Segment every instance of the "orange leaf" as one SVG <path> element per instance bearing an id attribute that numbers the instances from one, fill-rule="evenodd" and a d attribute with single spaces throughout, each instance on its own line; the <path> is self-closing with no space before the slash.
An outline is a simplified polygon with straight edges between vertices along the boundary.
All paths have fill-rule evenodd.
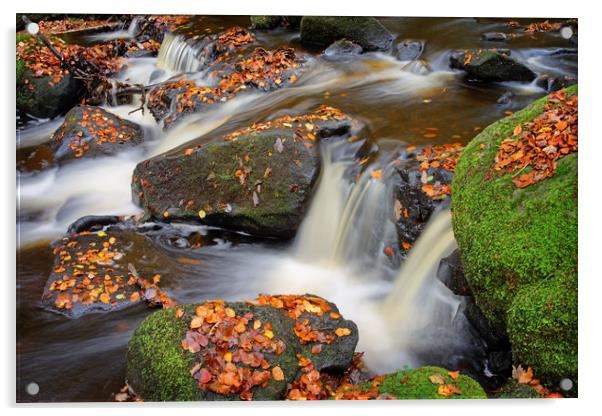
<path id="1" fill-rule="evenodd" d="M 450 397 L 452 394 L 448 386 L 450 385 L 439 385 L 437 392 L 437 394 L 446 397 Z"/>
<path id="2" fill-rule="evenodd" d="M 380 170 L 375 170 L 371 172 L 371 174 L 372 178 L 377 179 L 381 179 L 382 177 L 382 170 L 378 169 Z"/>
<path id="3" fill-rule="evenodd" d="M 282 370 L 279 366 L 277 366 L 272 369 L 272 375 L 275 381 L 283 381 L 284 379 L 284 374 Z"/>
<path id="4" fill-rule="evenodd" d="M 456 380 L 459 376 L 460 372 L 458 371 L 449 371 L 448 374 L 452 380 Z"/>
<path id="5" fill-rule="evenodd" d="M 392 257 L 394 253 L 392 247 L 390 246 L 386 246 L 384 250 L 384 254 L 388 257 Z"/>
<path id="6" fill-rule="evenodd" d="M 340 337 L 346 336 L 351 334 L 351 330 L 348 328 L 344 328 L 340 327 L 342 328 L 338 328 L 335 330 L 335 334 Z"/>

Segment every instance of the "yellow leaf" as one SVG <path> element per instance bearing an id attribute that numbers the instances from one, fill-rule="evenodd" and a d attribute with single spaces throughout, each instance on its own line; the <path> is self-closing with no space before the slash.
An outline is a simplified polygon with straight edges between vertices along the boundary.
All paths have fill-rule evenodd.
<path id="1" fill-rule="evenodd" d="M 272 369 L 272 375 L 275 381 L 280 381 L 284 380 L 284 375 L 282 369 L 278 366 L 277 366 Z"/>
<path id="2" fill-rule="evenodd" d="M 351 330 L 348 328 L 338 328 L 335 330 L 335 334 L 340 337 L 346 336 L 351 334 Z"/>

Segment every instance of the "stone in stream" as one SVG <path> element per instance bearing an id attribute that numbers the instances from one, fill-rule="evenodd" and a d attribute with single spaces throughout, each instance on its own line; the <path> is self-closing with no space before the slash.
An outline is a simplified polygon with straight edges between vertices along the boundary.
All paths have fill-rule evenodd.
<path id="1" fill-rule="evenodd" d="M 270 30 L 280 26 L 283 20 L 282 16 L 271 16 L 266 15 L 262 16 L 250 16 L 251 23 L 253 29 L 262 30 Z"/>
<path id="2" fill-rule="evenodd" d="M 55 159 L 58 163 L 63 163 L 76 158 L 87 157 L 95 157 L 113 155 L 141 144 L 144 140 L 144 131 L 140 126 L 130 121 L 126 120 L 99 107 L 79 105 L 68 112 L 63 123 L 53 134 L 49 143 Z"/>
<path id="3" fill-rule="evenodd" d="M 564 76 L 555 76 L 547 74 L 543 74 L 536 78 L 535 83 L 540 87 L 544 89 L 549 93 L 568 87 L 577 83 L 577 79 L 574 77 L 566 75 Z"/>
<path id="4" fill-rule="evenodd" d="M 505 33 L 501 32 L 488 32 L 483 34 L 482 33 L 481 40 L 489 42 L 505 42 L 508 38 L 508 37 Z"/>
<path id="5" fill-rule="evenodd" d="M 156 258 L 150 254 L 157 252 L 152 243 L 146 236 L 127 230 L 113 229 L 109 231 L 84 231 L 69 235 L 53 243 L 51 247 L 55 256 L 53 268 L 44 289 L 42 305 L 49 310 L 74 318 L 91 313 L 116 311 L 144 301 L 152 305 L 170 305 L 174 303 L 160 289 L 158 285 L 160 276 L 156 275 Z"/>
<path id="6" fill-rule="evenodd" d="M 355 43 L 345 39 L 343 39 L 334 42 L 327 48 L 322 52 L 322 56 L 327 59 L 334 60 L 339 60 L 351 58 L 360 55 L 363 51 L 362 47 Z"/>
<path id="7" fill-rule="evenodd" d="M 400 243 L 401 258 L 405 258 L 411 247 L 424 229 L 429 219 L 436 208 L 449 203 L 448 197 L 451 191 L 451 183 L 456 160 L 462 150 L 460 144 L 449 144 L 445 145 L 434 146 L 408 153 L 394 166 L 399 175 L 395 193 L 394 208 L 398 239 Z"/>
<path id="8" fill-rule="evenodd" d="M 469 78 L 487 82 L 520 81 L 525 81 L 530 82 L 536 78 L 536 74 L 523 64 L 510 57 L 509 51 L 499 49 L 476 49 L 474 50 L 459 50 L 452 53 L 450 57 L 450 67 L 454 69 L 459 69 L 465 71 Z"/>
<path id="9" fill-rule="evenodd" d="M 525 131 L 531 122 L 544 114 L 555 119 L 578 92 L 574 85 L 561 92 L 565 94 L 564 102 L 557 94 L 546 109 L 550 96 L 536 101 L 522 110 L 489 126 L 471 141 L 458 161 L 453 180 L 452 204 L 454 233 L 460 250 L 465 276 L 472 290 L 477 304 L 494 327 L 498 327 L 508 332 L 515 362 L 532 367 L 536 378 L 555 387 L 560 379 L 569 378 L 577 385 L 577 179 L 578 152 L 571 152 L 554 161 L 555 170 L 551 176 L 522 188 L 516 187 L 517 173 L 496 173 L 494 167 L 498 162 L 498 151 L 505 138 L 513 137 L 518 125 Z M 576 120 L 558 124 L 565 129 L 554 133 L 557 138 L 567 138 L 576 144 L 577 136 Z M 550 129 L 555 132 L 557 122 L 550 121 Z M 522 172 L 528 176 L 534 171 L 530 167 Z"/>
<path id="10" fill-rule="evenodd" d="M 366 53 L 367 51 L 389 50 L 393 41 L 393 36 L 375 17 L 309 16 L 304 16 L 301 21 L 301 41 L 304 45 L 315 46 L 327 46 L 338 40 L 346 39 L 360 45 Z"/>
<path id="11" fill-rule="evenodd" d="M 271 50 L 256 48 L 252 53 L 227 64 L 221 63 L 212 68 L 211 77 L 216 78 L 216 86 L 199 86 L 193 81 L 182 80 L 167 82 L 151 90 L 148 106 L 155 119 L 163 121 L 165 127 L 171 126 L 182 117 L 188 114 L 208 110 L 218 103 L 226 102 L 245 90 L 270 91 L 291 85 L 296 81 L 305 60 L 290 48 Z"/>
<path id="12" fill-rule="evenodd" d="M 257 300 L 244 302 L 226 302 L 218 300 L 159 311 L 146 318 L 134 332 L 128 344 L 126 377 L 129 387 L 144 401 L 252 400 L 283 400 L 291 384 L 302 383 L 307 389 L 322 390 L 321 372 L 342 372 L 351 365 L 358 338 L 358 330 L 354 323 L 341 317 L 336 305 L 314 295 L 290 295 L 278 296 L 260 295 Z"/>
<path id="13" fill-rule="evenodd" d="M 302 219 L 320 170 L 319 141 L 331 137 L 347 137 L 351 134 L 352 120 L 338 109 L 323 106 L 313 113 L 296 116 L 284 116 L 231 133 L 220 140 L 167 153 L 139 163 L 134 172 L 132 186 L 134 202 L 144 208 L 147 217 L 168 221 L 198 222 L 260 236 L 281 237 L 290 237 L 294 235 Z"/>
<path id="14" fill-rule="evenodd" d="M 418 59 L 422 54 L 424 50 L 425 43 L 422 41 L 407 39 L 399 43 L 396 48 L 397 50 L 396 56 L 398 60 L 403 61 L 412 61 Z"/>

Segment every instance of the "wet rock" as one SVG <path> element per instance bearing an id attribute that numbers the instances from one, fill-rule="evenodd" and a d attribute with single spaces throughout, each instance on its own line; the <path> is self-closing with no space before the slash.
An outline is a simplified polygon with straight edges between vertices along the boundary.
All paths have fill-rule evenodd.
<path id="1" fill-rule="evenodd" d="M 304 16 L 301 22 L 301 42 L 306 45 L 315 46 L 326 46 L 338 40 L 345 39 L 358 44 L 366 51 L 389 50 L 393 41 L 393 35 L 376 19 L 372 17 L 345 17 L 323 16 Z"/>
<path id="2" fill-rule="evenodd" d="M 279 26 L 283 20 L 281 16 L 250 16 L 251 23 L 253 29 L 264 30 L 268 30 L 273 29 Z"/>
<path id="3" fill-rule="evenodd" d="M 401 160 L 395 167 L 399 175 L 399 180 L 395 195 L 395 212 L 398 238 L 401 244 L 400 251 L 403 259 L 411 247 L 423 230 L 431 215 L 438 207 L 450 204 L 448 195 L 453 174 L 453 164 L 442 163 L 435 159 L 442 156 L 444 161 L 446 157 L 456 158 L 459 149 L 448 149 L 441 147 L 433 147 L 426 151 L 427 157 L 424 152 L 416 154 L 411 154 L 409 159 Z"/>
<path id="4" fill-rule="evenodd" d="M 291 49 L 266 50 L 258 47 L 250 54 L 241 58 L 234 62 L 227 65 L 219 65 L 210 75 L 216 79 L 217 86 L 199 86 L 193 81 L 182 80 L 163 83 L 151 91 L 148 106 L 155 119 L 163 121 L 165 127 L 169 127 L 185 115 L 206 110 L 218 103 L 226 102 L 240 93 L 249 90 L 269 91 L 288 86 L 296 81 L 305 60 Z"/>
<path id="5" fill-rule="evenodd" d="M 539 87 L 544 89 L 548 92 L 553 92 L 567 87 L 573 85 L 577 84 L 577 79 L 571 76 L 555 76 L 547 74 L 543 74 L 537 78 L 535 82 Z"/>
<path id="6" fill-rule="evenodd" d="M 335 42 L 330 45 L 321 55 L 327 59 L 336 60 L 351 58 L 360 55 L 363 51 L 361 46 L 345 39 L 343 39 Z"/>
<path id="7" fill-rule="evenodd" d="M 501 32 L 489 32 L 482 34 L 481 39 L 481 40 L 485 41 L 494 42 L 505 42 L 508 38 L 508 37 L 505 33 Z"/>
<path id="8" fill-rule="evenodd" d="M 454 69 L 459 69 L 465 71 L 469 78 L 481 81 L 490 82 L 519 81 L 532 81 L 536 77 L 535 73 L 523 64 L 518 62 L 509 56 L 509 51 L 503 50 L 487 50 L 479 49 L 477 50 L 467 50 L 455 51 L 450 57 L 450 67 Z"/>
<path id="9" fill-rule="evenodd" d="M 397 45 L 397 51 L 396 56 L 398 60 L 403 61 L 411 61 L 419 59 L 422 54 L 424 50 L 425 45 L 423 41 L 413 40 L 408 39 L 401 42 Z"/>
<path id="10" fill-rule="evenodd" d="M 514 97 L 514 93 L 510 91 L 507 91 L 500 96 L 496 102 L 499 106 L 507 107 L 508 106 L 512 103 L 512 98 Z"/>
<path id="11" fill-rule="evenodd" d="M 259 236 L 290 237 L 294 234 L 302 219 L 314 184 L 319 173 L 320 159 L 317 145 L 319 140 L 331 137 L 348 136 L 352 125 L 351 120 L 338 110 L 331 107 L 321 107 L 314 113 L 297 116 L 285 116 L 231 133 L 217 141 L 161 155 L 140 163 L 135 169 L 132 186 L 134 201 L 145 209 L 146 216 L 166 221 L 178 221 L 197 222 L 242 231 Z"/>
<path id="12" fill-rule="evenodd" d="M 454 250 L 450 255 L 440 260 L 440 262 L 437 273 L 437 278 L 451 290 L 455 294 L 461 296 L 471 296 L 472 294 L 470 287 L 464 275 L 462 268 L 460 256 L 458 250 Z"/>
<path id="13" fill-rule="evenodd" d="M 114 229 L 109 231 L 84 231 L 67 236 L 53 243 L 51 247 L 55 256 L 54 265 L 44 289 L 42 304 L 48 310 L 73 318 L 92 313 L 116 311 L 143 302 L 153 305 L 170 305 L 174 303 L 157 287 L 156 263 L 145 255 L 155 251 L 151 242 L 146 236 L 128 231 Z M 74 224 L 83 224 L 86 220 L 82 220 Z"/>
<path id="14" fill-rule="evenodd" d="M 257 300 L 245 302 L 214 301 L 160 311 L 146 318 L 135 331 L 128 344 L 126 377 L 130 387 L 145 401 L 250 400 L 273 400 L 284 399 L 288 386 L 305 374 L 311 380 L 319 372 L 338 372 L 350 366 L 358 339 L 357 327 L 353 322 L 342 318 L 334 304 L 313 295 L 294 295 L 276 296 L 260 295 Z"/>
<path id="15" fill-rule="evenodd" d="M 83 87 L 82 83 L 70 74 L 63 75 L 58 82 L 53 82 L 52 77 L 48 76 L 34 77 L 32 71 L 26 67 L 23 61 L 17 60 L 16 67 L 16 106 L 19 111 L 37 118 L 53 118 L 66 112 L 80 101 L 83 95 Z"/>
<path id="16" fill-rule="evenodd" d="M 105 215 L 89 215 L 78 219 L 68 227 L 67 234 L 77 234 L 86 231 L 101 231 L 105 226 L 110 225 L 115 225 L 121 221 L 121 217 L 117 216 Z"/>
<path id="17" fill-rule="evenodd" d="M 61 163 L 77 158 L 86 157 L 95 157 L 113 155 L 119 152 L 136 146 L 142 143 L 144 139 L 144 131 L 139 125 L 119 117 L 99 107 L 80 105 L 69 111 L 63 123 L 53 134 L 49 143 L 52 149 L 56 162 Z"/>

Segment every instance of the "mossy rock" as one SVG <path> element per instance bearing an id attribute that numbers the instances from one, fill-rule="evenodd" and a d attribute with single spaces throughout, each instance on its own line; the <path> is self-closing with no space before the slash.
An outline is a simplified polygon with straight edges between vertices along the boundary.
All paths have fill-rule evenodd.
<path id="1" fill-rule="evenodd" d="M 38 118 L 53 118 L 66 112 L 80 101 L 83 93 L 82 84 L 70 74 L 65 74 L 58 83 L 52 83 L 52 78 L 48 76 L 34 77 L 32 71 L 28 68 L 22 60 L 16 59 L 16 106 L 19 111 Z"/>
<path id="2" fill-rule="evenodd" d="M 541 395 L 532 387 L 528 385 L 519 383 L 515 380 L 510 380 L 506 384 L 496 391 L 490 394 L 489 398 L 500 399 L 526 399 L 541 398 Z"/>
<path id="3" fill-rule="evenodd" d="M 523 64 L 517 61 L 509 56 L 510 51 L 486 50 L 471 50 L 467 51 L 457 51 L 453 53 L 450 58 L 450 68 L 465 70 L 469 77 L 477 80 L 489 82 L 518 81 L 533 81 L 536 77 L 535 73 Z"/>
<path id="4" fill-rule="evenodd" d="M 182 343 L 198 305 L 187 305 L 180 307 L 185 313 L 180 319 L 176 315 L 176 308 L 162 310 L 147 317 L 135 331 L 128 344 L 127 359 L 127 383 L 145 401 L 241 400 L 239 393 L 220 394 L 209 390 L 200 389 L 190 370 L 198 363 L 203 366 L 211 365 L 206 362 L 203 353 L 215 347 L 211 342 L 197 354 L 183 348 Z M 264 326 L 268 321 L 272 326 L 274 340 L 284 341 L 285 348 L 280 354 L 273 352 L 263 352 L 263 356 L 270 366 L 267 371 L 277 366 L 283 370 L 284 380 L 277 380 L 271 376 L 266 386 L 256 386 L 251 389 L 253 400 L 279 400 L 284 398 L 289 384 L 301 376 L 298 354 L 311 359 L 315 369 L 322 371 L 340 371 L 351 364 L 358 338 L 357 327 L 353 322 L 340 317 L 335 319 L 327 313 L 320 317 L 303 313 L 299 319 L 310 318 L 312 328 L 348 328 L 352 334 L 342 337 L 336 337 L 331 344 L 322 344 L 322 351 L 313 355 L 310 350 L 315 343 L 302 344 L 295 334 L 293 327 L 295 322 L 284 309 L 247 302 L 226 302 L 223 307 L 232 308 L 238 317 L 251 312 L 253 320 L 260 320 Z M 334 304 L 329 303 L 332 312 L 339 312 Z M 233 352 L 240 348 L 236 345 L 229 348 Z M 239 362 L 236 367 L 246 366 Z"/>
<path id="5" fill-rule="evenodd" d="M 345 17 L 323 16 L 304 16 L 301 21 L 301 42 L 306 45 L 315 46 L 327 46 L 336 41 L 342 39 L 346 39 L 358 44 L 366 51 L 387 50 L 391 47 L 393 40 L 393 36 L 375 17 Z"/>
<path id="6" fill-rule="evenodd" d="M 274 29 L 281 25 L 282 21 L 282 16 L 250 16 L 251 23 L 254 29 L 263 30 L 269 30 Z"/>
<path id="7" fill-rule="evenodd" d="M 426 366 L 415 369 L 402 370 L 385 376 L 383 382 L 378 386 L 379 394 L 387 394 L 401 400 L 424 399 L 486 399 L 487 397 L 485 392 L 478 382 L 467 376 L 460 374 L 455 381 L 449 375 L 447 370 L 443 368 L 432 366 Z M 461 394 L 453 394 L 448 397 L 438 394 L 439 384 L 435 384 L 428 378 L 434 375 L 438 375 L 442 377 L 446 384 L 451 384 L 461 391 Z M 371 381 L 366 383 L 365 388 L 371 388 Z"/>
<path id="8" fill-rule="evenodd" d="M 134 201 L 144 208 L 148 217 L 169 221 L 174 220 L 203 223 L 260 236 L 289 238 L 293 236 L 301 222 L 320 169 L 319 141 L 298 140 L 294 126 L 247 132 L 233 141 L 219 141 L 158 156 L 140 163 L 136 168 L 132 185 Z M 349 119 L 339 120 L 332 119 L 315 124 L 317 139 L 348 134 L 351 126 Z"/>
<path id="9" fill-rule="evenodd" d="M 509 173 L 501 176 L 490 172 L 499 145 L 504 138 L 510 136 L 517 125 L 533 120 L 543 112 L 548 97 L 544 97 L 520 111 L 489 126 L 471 141 L 459 159 L 452 184 L 452 201 L 454 233 L 459 246 L 466 277 L 473 291 L 477 303 L 487 317 L 496 327 L 507 328 L 512 344 L 515 362 L 532 366 L 537 377 L 549 381 L 559 376 L 576 379 L 577 327 L 577 176 L 578 156 L 575 152 L 558 160 L 556 172 L 553 176 L 522 189 L 516 188 Z M 566 89 L 568 95 L 577 94 L 577 85 Z"/>

